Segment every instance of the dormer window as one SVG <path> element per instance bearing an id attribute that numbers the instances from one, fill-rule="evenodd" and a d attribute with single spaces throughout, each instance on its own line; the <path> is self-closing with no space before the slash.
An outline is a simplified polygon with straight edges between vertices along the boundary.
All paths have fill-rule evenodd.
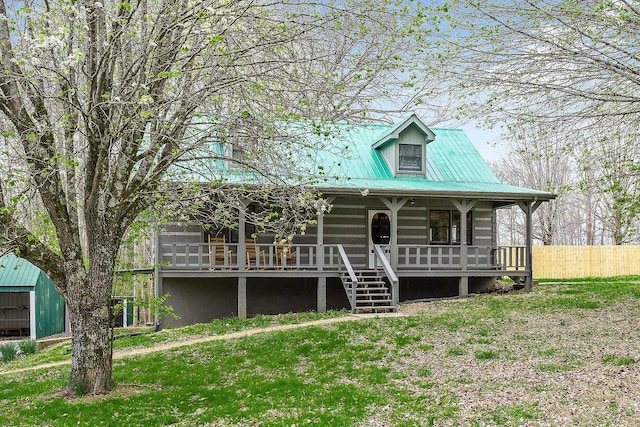
<path id="1" fill-rule="evenodd" d="M 399 144 L 399 171 L 421 171 L 423 168 L 423 151 L 421 145 L 405 144 Z"/>
<path id="2" fill-rule="evenodd" d="M 243 163 L 246 161 L 246 153 L 243 147 L 241 147 L 238 145 L 227 141 L 224 145 L 224 155 L 226 158 L 227 167 L 232 168 L 242 168 Z"/>
<path id="3" fill-rule="evenodd" d="M 231 146 L 231 158 L 240 162 L 244 160 L 245 158 L 245 150 L 241 147 L 235 144 L 230 144 Z"/>
<path id="4" fill-rule="evenodd" d="M 426 163 L 427 145 L 435 140 L 435 134 L 428 128 L 413 114 L 399 124 L 392 127 L 372 145 L 383 157 L 390 172 L 397 177 L 412 177 L 423 176 L 426 172 Z"/>

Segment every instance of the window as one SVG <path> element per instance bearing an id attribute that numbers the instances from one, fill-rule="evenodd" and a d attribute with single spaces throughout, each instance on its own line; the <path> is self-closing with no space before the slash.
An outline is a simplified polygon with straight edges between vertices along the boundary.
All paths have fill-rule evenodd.
<path id="1" fill-rule="evenodd" d="M 232 152 L 231 157 L 235 160 L 242 162 L 245 158 L 245 150 L 241 147 L 235 144 L 231 144 L 231 150 Z"/>
<path id="2" fill-rule="evenodd" d="M 451 244 L 460 245 L 461 217 L 460 212 L 456 210 L 431 210 L 429 218 L 429 238 L 430 244 L 440 244 L 447 245 Z M 467 229 L 466 244 L 472 244 L 472 211 L 467 212 Z"/>
<path id="3" fill-rule="evenodd" d="M 404 144 L 399 144 L 399 170 L 404 171 L 423 171 L 423 159 L 422 157 L 423 149 L 422 145 Z"/>

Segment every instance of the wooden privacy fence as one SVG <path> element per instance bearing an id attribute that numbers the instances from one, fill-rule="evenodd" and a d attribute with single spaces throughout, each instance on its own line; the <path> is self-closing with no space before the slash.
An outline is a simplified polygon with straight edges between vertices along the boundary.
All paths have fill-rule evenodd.
<path id="1" fill-rule="evenodd" d="M 626 246 L 533 246 L 533 279 L 546 278 L 553 278 L 564 279 L 590 277 L 608 277 L 630 275 L 640 275 L 640 246 Z"/>

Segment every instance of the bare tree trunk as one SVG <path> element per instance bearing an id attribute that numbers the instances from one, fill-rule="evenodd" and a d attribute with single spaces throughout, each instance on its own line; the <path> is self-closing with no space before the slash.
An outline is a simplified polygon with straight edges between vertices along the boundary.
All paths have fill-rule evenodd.
<path id="1" fill-rule="evenodd" d="M 114 262 L 118 249 L 111 239 L 103 235 L 104 239 L 89 239 L 91 257 L 89 269 L 78 274 L 68 284 L 68 303 L 70 314 L 72 333 L 72 365 L 69 392 L 77 394 L 87 393 L 94 394 L 107 394 L 111 388 L 112 371 L 111 330 L 112 317 L 111 306 L 111 294 L 114 271 Z"/>
<path id="2" fill-rule="evenodd" d="M 110 290 L 110 284 L 103 284 L 97 285 L 88 274 L 87 279 L 91 284 L 90 288 L 85 288 L 83 283 L 70 285 L 74 292 L 79 291 L 80 295 L 71 296 L 68 301 L 72 332 L 72 358 L 71 377 L 69 385 L 69 394 L 104 394 L 109 392 L 111 388 L 111 376 L 112 370 L 110 328 L 111 318 L 109 304 L 109 294 L 105 295 L 104 289 Z"/>

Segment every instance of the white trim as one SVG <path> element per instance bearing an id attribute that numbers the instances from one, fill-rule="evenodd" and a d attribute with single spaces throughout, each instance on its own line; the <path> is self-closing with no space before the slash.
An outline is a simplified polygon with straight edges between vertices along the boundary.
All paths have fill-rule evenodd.
<path id="1" fill-rule="evenodd" d="M 30 323 L 30 339 L 36 339 L 36 295 L 35 291 L 29 291 L 29 297 L 30 301 L 29 305 Z"/>
<path id="2" fill-rule="evenodd" d="M 376 149 L 383 145 L 390 140 L 399 138 L 400 133 L 412 124 L 414 124 L 419 127 L 421 131 L 425 134 L 425 143 L 433 142 L 435 139 L 435 133 L 428 128 L 417 116 L 414 112 L 412 114 L 400 123 L 389 132 L 371 146 Z"/>

